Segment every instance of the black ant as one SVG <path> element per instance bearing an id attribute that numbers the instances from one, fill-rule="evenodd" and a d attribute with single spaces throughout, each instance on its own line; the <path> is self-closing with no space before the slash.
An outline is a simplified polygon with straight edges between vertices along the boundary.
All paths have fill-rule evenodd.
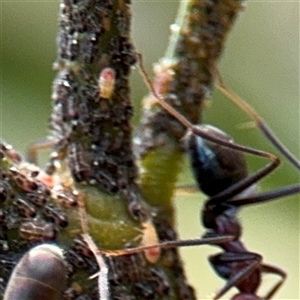
<path id="1" fill-rule="evenodd" d="M 207 195 L 211 197 L 205 204 L 202 213 L 202 222 L 207 231 L 204 237 L 222 236 L 224 234 L 230 234 L 236 238 L 232 241 L 226 242 L 218 245 L 224 252 L 209 257 L 210 263 L 217 274 L 221 277 L 227 280 L 226 285 L 215 295 L 214 299 L 218 299 L 226 293 L 231 287 L 236 287 L 240 292 L 236 297 L 241 300 L 244 299 L 252 300 L 257 299 L 256 293 L 261 281 L 261 274 L 266 272 L 276 274 L 282 278 L 270 291 L 263 299 L 270 299 L 279 288 L 283 282 L 286 276 L 285 272 L 278 268 L 268 265 L 262 263 L 262 257 L 258 254 L 248 251 L 240 240 L 242 231 L 242 227 L 236 215 L 240 206 L 260 202 L 259 196 L 248 197 L 253 191 L 253 185 L 249 185 L 235 198 L 231 193 L 239 183 L 247 178 L 247 168 L 244 156 L 241 152 L 234 151 L 228 148 L 206 141 L 199 137 L 189 133 L 186 139 L 188 153 L 189 153 L 194 175 L 200 189 Z M 229 136 L 214 127 L 202 125 L 201 128 L 205 128 L 212 136 L 222 137 L 224 140 L 233 141 Z M 227 190 L 229 196 L 225 195 Z"/>
<path id="2" fill-rule="evenodd" d="M 202 211 L 202 223 L 208 231 L 203 238 L 214 237 L 219 237 L 223 235 L 229 235 L 234 236 L 234 240 L 224 242 L 217 245 L 225 252 L 209 257 L 209 261 L 218 275 L 227 280 L 226 285 L 215 295 L 214 299 L 218 299 L 234 286 L 240 291 L 233 299 L 238 300 L 252 300 L 259 299 L 256 293 L 261 281 L 261 273 L 271 273 L 281 277 L 280 281 L 268 292 L 263 299 L 271 299 L 283 283 L 287 274 L 279 268 L 262 263 L 262 256 L 248 251 L 240 240 L 242 228 L 236 216 L 238 209 L 244 205 L 261 203 L 300 192 L 300 184 L 293 185 L 252 196 L 253 185 L 276 169 L 280 163 L 279 158 L 271 153 L 247 147 L 234 143 L 231 137 L 215 127 L 205 125 L 195 126 L 165 102 L 156 92 L 146 73 L 139 57 L 141 72 L 149 89 L 163 108 L 190 130 L 185 140 L 190 158 L 194 175 L 200 189 L 210 197 L 206 202 Z M 300 170 L 300 163 L 279 140 L 259 115 L 252 108 L 220 82 L 217 87 L 228 96 L 252 118 L 265 135 L 274 145 L 296 168 Z M 247 168 L 243 152 L 270 159 L 270 163 L 252 175 L 248 175 Z"/>

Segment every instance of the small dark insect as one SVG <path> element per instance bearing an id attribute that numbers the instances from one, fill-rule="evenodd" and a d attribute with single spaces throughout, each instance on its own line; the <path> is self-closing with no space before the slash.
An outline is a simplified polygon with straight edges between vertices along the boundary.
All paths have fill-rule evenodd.
<path id="1" fill-rule="evenodd" d="M 49 223 L 42 220 L 37 220 L 33 219 L 33 220 L 22 222 L 19 228 L 19 233 L 21 237 L 27 240 L 39 241 L 50 240 L 54 240 L 56 235 L 56 230 L 54 224 L 49 222 Z"/>
<path id="2" fill-rule="evenodd" d="M 7 156 L 12 162 L 17 163 L 21 161 L 21 157 L 20 154 L 15 151 L 12 147 L 12 146 L 4 142 L 0 142 L 0 153 L 3 152 L 3 156 Z M 0 157 L 1 159 L 1 155 Z"/>
<path id="3" fill-rule="evenodd" d="M 37 190 L 38 188 L 38 186 L 35 180 L 31 180 L 19 171 L 14 167 L 11 167 L 9 171 L 10 171 L 10 175 L 14 181 L 16 185 L 26 192 L 33 192 Z"/>
<path id="4" fill-rule="evenodd" d="M 161 270 L 158 269 L 154 267 L 151 269 L 151 273 L 155 275 L 157 278 L 154 283 L 156 286 L 155 290 L 161 295 L 165 295 L 168 294 L 170 287 L 170 286 L 167 275 Z"/>
<path id="5" fill-rule="evenodd" d="M 61 249 L 54 245 L 48 244 L 43 244 L 33 248 L 23 256 L 14 269 L 13 273 L 12 273 L 4 295 L 4 300 L 24 300 L 41 299 L 58 300 L 62 299 L 62 293 L 65 286 L 66 276 L 66 272 L 63 253 Z"/>
<path id="6" fill-rule="evenodd" d="M 43 206 L 47 201 L 47 199 L 44 194 L 36 193 L 27 193 L 26 196 L 27 200 L 29 200 L 29 201 L 37 206 Z"/>
<path id="7" fill-rule="evenodd" d="M 77 195 L 72 191 L 67 191 L 65 187 L 64 189 L 60 186 L 56 187 L 55 185 L 54 188 L 52 190 L 52 196 L 56 201 L 58 203 L 63 207 L 67 209 L 74 207 L 75 207 L 78 205 L 77 200 Z"/>
<path id="8" fill-rule="evenodd" d="M 0 203 L 2 203 L 6 201 L 14 198 L 15 196 L 14 192 L 11 186 L 4 180 L 0 182 Z"/>
<path id="9" fill-rule="evenodd" d="M 60 227 L 64 228 L 65 227 L 68 225 L 68 219 L 66 214 L 63 210 L 56 206 L 52 204 L 48 204 L 44 206 L 43 213 L 46 218 Z"/>
<path id="10" fill-rule="evenodd" d="M 20 215 L 23 217 L 27 218 L 31 218 L 36 216 L 36 210 L 33 206 L 29 204 L 24 200 L 20 198 L 17 198 L 13 203 L 14 206 L 16 207 L 19 214 Z"/>

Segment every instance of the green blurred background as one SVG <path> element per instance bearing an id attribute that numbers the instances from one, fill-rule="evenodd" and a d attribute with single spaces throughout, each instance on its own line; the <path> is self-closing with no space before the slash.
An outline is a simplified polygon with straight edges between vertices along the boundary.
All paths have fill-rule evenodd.
<path id="1" fill-rule="evenodd" d="M 247 4 L 228 40 L 227 47 L 220 64 L 220 69 L 226 83 L 256 108 L 291 151 L 299 157 L 299 3 L 287 1 L 246 1 Z M 47 124 L 51 109 L 51 83 L 54 76 L 51 66 L 56 57 L 56 42 L 58 1 L 1 1 L 1 91 L 0 114 L 0 136 L 22 152 L 28 144 L 47 135 Z M 263 255 L 265 262 L 279 266 L 288 272 L 288 278 L 275 299 L 299 299 L 299 197 L 295 196 L 269 203 L 246 208 L 240 215 L 245 228 L 243 238 L 248 248 Z M 149 73 L 153 63 L 162 57 L 167 46 L 170 25 L 174 22 L 179 1 L 137 1 L 133 2 L 133 37 L 137 48 L 143 54 Z M 277 153 L 257 129 L 239 129 L 238 126 L 250 120 L 227 99 L 218 93 L 214 93 L 211 107 L 205 113 L 205 122 L 215 125 L 230 133 L 240 143 Z M 197 290 L 200 299 L 210 299 L 213 293 L 225 283 L 214 274 L 207 262 L 207 255 L 217 252 L 213 247 L 195 247 L 181 250 L 187 267 L 188 278 Z M 199 224 L 199 211 L 204 199 L 198 193 L 193 195 L 178 196 L 175 201 L 177 206 L 179 231 L 182 238 L 196 238 L 204 231 Z M 283 165 L 275 174 L 270 176 L 260 184 L 259 189 L 264 191 L 299 181 L 299 173 L 283 158 Z M 132 77 L 132 85 L 133 97 L 136 102 L 136 122 L 138 119 L 141 99 L 146 90 L 139 74 L 135 71 Z M 181 175 L 181 183 L 193 183 L 188 166 L 185 173 Z M 265 276 L 262 289 L 268 289 L 276 279 L 272 276 Z M 262 165 L 264 161 L 251 158 L 251 166 L 253 170 Z"/>

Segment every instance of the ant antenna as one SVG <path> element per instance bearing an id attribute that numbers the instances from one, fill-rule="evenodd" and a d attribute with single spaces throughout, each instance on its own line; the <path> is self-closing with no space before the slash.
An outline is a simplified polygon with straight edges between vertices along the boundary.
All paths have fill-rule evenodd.
<path id="1" fill-rule="evenodd" d="M 142 55 L 138 52 L 138 64 L 143 78 L 146 85 L 155 97 L 160 105 L 169 113 L 192 132 L 194 134 L 214 143 L 218 144 L 222 146 L 242 152 L 270 159 L 271 163 L 259 170 L 254 174 L 249 176 L 215 196 L 211 197 L 216 202 L 231 198 L 241 192 L 247 187 L 256 182 L 270 173 L 278 167 L 281 159 L 272 153 L 245 146 L 230 142 L 218 137 L 211 135 L 205 128 L 201 128 L 192 124 L 189 120 L 182 115 L 166 102 L 163 99 L 155 90 L 143 64 Z M 260 117 L 256 111 L 238 96 L 232 92 L 222 83 L 222 79 L 217 69 L 216 70 L 219 83 L 217 87 L 244 111 L 258 124 L 258 126 L 266 136 L 283 155 L 292 162 L 293 165 L 300 169 L 300 163 L 280 141 L 267 125 L 265 121 Z M 280 190 L 278 196 L 274 196 L 270 193 L 262 196 L 264 200 L 257 200 L 257 202 L 269 201 L 272 197 L 277 198 L 281 196 L 294 194 L 299 192 L 300 187 L 298 184 L 285 189 Z M 249 205 L 252 199 L 259 199 L 254 197 L 247 197 Z"/>

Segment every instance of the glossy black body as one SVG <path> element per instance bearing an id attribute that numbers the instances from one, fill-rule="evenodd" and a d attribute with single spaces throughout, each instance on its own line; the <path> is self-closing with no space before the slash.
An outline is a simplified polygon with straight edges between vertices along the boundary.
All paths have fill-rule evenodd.
<path id="1" fill-rule="evenodd" d="M 227 281 L 224 287 L 215 295 L 214 299 L 220 299 L 231 287 L 236 287 L 240 292 L 233 298 L 241 300 L 246 299 L 250 300 L 259 299 L 256 294 L 257 290 L 261 283 L 261 276 L 263 272 L 273 273 L 281 277 L 283 282 L 286 274 L 278 268 L 262 264 L 262 257 L 258 254 L 248 251 L 240 239 L 242 232 L 242 226 L 237 216 L 238 209 L 243 205 L 239 203 L 238 199 L 247 195 L 253 186 L 249 185 L 243 192 L 243 195 L 239 194 L 235 196 L 236 204 L 232 202 L 232 197 L 217 197 L 248 177 L 248 173 L 246 161 L 243 153 L 206 140 L 189 132 L 185 139 L 186 148 L 189 156 L 194 176 L 199 188 L 207 195 L 211 197 L 206 202 L 202 211 L 202 222 L 207 231 L 203 238 L 230 235 L 234 236 L 234 240 L 225 242 L 218 245 L 223 251 L 215 255 L 209 257 L 209 261 L 215 271 L 219 276 Z M 228 142 L 234 143 L 233 139 L 225 133 L 214 127 L 207 125 L 200 125 L 201 129 L 210 134 L 211 136 L 223 139 Z M 281 284 L 271 290 L 266 297 L 267 300 L 275 293 Z"/>

